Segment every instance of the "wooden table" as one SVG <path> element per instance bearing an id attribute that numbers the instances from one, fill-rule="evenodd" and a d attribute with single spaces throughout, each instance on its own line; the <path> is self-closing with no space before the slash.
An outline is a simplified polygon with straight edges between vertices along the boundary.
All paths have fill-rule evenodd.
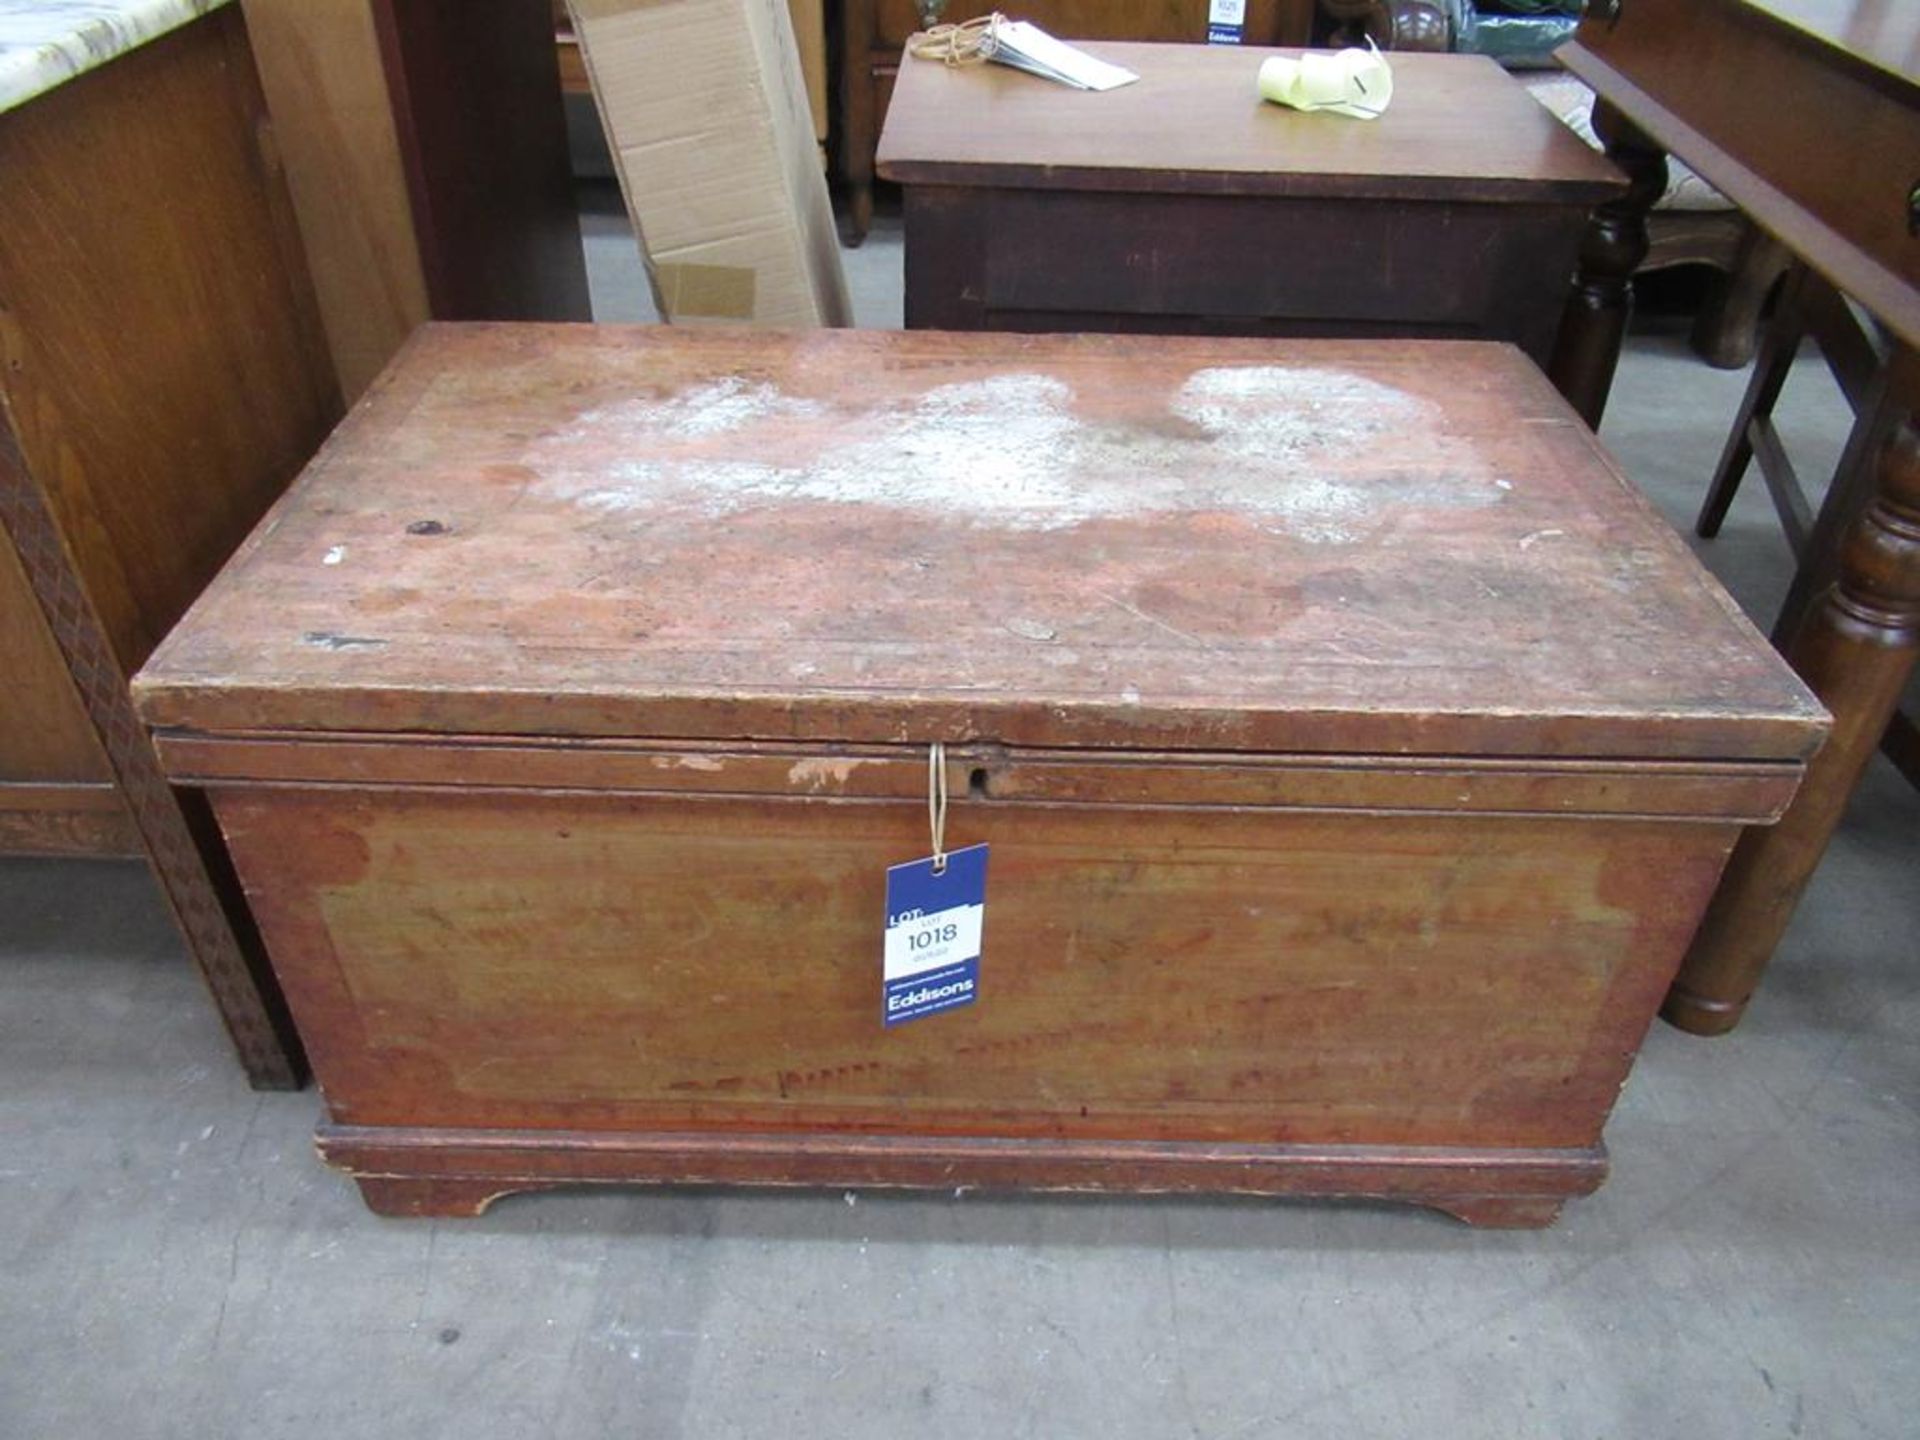
<path id="1" fill-rule="evenodd" d="M 1600 95 L 1595 124 L 1632 183 L 1626 197 L 1597 211 L 1555 368 L 1562 386 L 1592 425 L 1602 416 L 1628 313 L 1628 278 L 1646 249 L 1645 211 L 1662 189 L 1666 151 L 1680 157 L 1841 291 L 1873 313 L 1899 344 L 1878 401 L 1849 446 L 1849 458 L 1813 528 L 1779 643 L 1836 716 L 1835 735 L 1810 769 L 1807 786 L 1783 825 L 1743 841 L 1669 1000 L 1667 1018 L 1698 1033 L 1722 1033 L 1736 1025 L 1906 685 L 1920 639 L 1920 267 L 1920 7 L 1890 0 L 1631 0 L 1593 8 L 1561 58 Z"/>
<path id="2" fill-rule="evenodd" d="M 339 395 L 238 7 L 193 0 L 117 0 L 84 6 L 10 7 L 0 22 L 0 591 L 0 852 L 146 855 L 255 1085 L 289 1087 L 304 1077 L 300 1051 L 203 804 L 170 790 L 131 707 L 126 681 L 314 450 L 340 412 Z"/>
<path id="3" fill-rule="evenodd" d="M 903 46 L 911 35 L 943 20 L 965 20 L 979 12 L 948 0 L 839 0 L 839 51 L 835 117 L 839 179 L 847 190 L 850 241 L 857 246 L 865 238 L 872 220 L 875 147 L 903 59 Z M 1210 0 L 1028 0 L 1015 13 L 1063 39 L 1200 43 L 1208 37 Z M 1247 0 L 1243 25 L 1244 43 L 1271 46 L 1296 46 L 1310 43 L 1315 0 Z"/>
<path id="4" fill-rule="evenodd" d="M 1376 122 L 1291 111 L 1259 100 L 1254 76 L 1270 51 L 1232 47 L 1100 44 L 1085 48 L 1141 74 L 1140 82 L 1106 93 L 1082 93 L 995 65 L 954 70 L 919 60 L 904 67 L 879 148 L 879 173 L 906 186 L 906 322 L 909 328 L 1493 338 L 1514 342 L 1544 364 L 1553 346 L 1578 245 L 1593 205 L 1620 194 L 1624 181 L 1490 60 L 1465 55 L 1395 55 L 1395 99 Z"/>
<path id="5" fill-rule="evenodd" d="M 577 1182 L 973 1185 L 1384 1196 L 1435 1205 L 1481 1223 L 1542 1224 L 1605 1174 L 1602 1125 L 1736 835 L 1777 815 L 1826 725 L 1818 706 L 1526 358 L 1497 344 L 488 326 L 423 331 L 135 682 L 169 774 L 209 791 L 329 1105 L 321 1147 L 388 1213 L 475 1213 L 500 1193 Z M 886 869 L 929 854 L 929 764 L 951 792 L 946 844 L 992 846 L 975 1004 L 892 1028 L 881 1024 Z"/>

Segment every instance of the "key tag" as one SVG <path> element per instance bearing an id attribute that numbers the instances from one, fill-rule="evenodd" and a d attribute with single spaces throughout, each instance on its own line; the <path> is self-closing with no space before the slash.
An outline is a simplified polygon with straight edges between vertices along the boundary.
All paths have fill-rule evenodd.
<path id="1" fill-rule="evenodd" d="M 887 872 L 883 975 L 883 1024 L 888 1027 L 973 1003 L 977 998 L 983 927 L 988 844 L 979 844 L 949 853 L 943 848 L 948 788 L 943 744 L 934 743 L 929 752 L 929 816 L 933 854 L 929 858 L 890 867 Z"/>

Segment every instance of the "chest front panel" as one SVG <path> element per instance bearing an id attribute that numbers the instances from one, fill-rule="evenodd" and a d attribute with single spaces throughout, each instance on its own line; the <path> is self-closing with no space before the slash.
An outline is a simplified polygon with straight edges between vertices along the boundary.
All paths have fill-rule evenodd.
<path id="1" fill-rule="evenodd" d="M 883 1032 L 879 993 L 885 867 L 927 853 L 923 803 L 766 797 L 264 789 L 220 792 L 216 801 L 337 1119 L 345 1123 L 645 1130 L 737 1128 L 1482 1145 L 1591 1144 L 1731 839 L 1732 827 L 1662 821 L 1307 812 L 1217 806 L 985 803 L 955 808 L 948 844 L 992 844 L 980 1000 L 970 1007 Z"/>

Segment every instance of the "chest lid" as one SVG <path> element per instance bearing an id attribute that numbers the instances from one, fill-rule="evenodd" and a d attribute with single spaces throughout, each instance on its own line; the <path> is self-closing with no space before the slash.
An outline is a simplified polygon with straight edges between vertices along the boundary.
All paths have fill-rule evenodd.
<path id="1" fill-rule="evenodd" d="M 1490 343 L 1300 342 L 828 332 L 784 334 L 560 326 L 433 326 L 420 333 L 154 656 L 135 687 L 154 725 L 202 733 L 323 732 L 920 744 L 934 740 L 1054 747 L 1311 753 L 1794 759 L 1810 751 L 1825 725 L 1821 709 L 1519 351 Z"/>

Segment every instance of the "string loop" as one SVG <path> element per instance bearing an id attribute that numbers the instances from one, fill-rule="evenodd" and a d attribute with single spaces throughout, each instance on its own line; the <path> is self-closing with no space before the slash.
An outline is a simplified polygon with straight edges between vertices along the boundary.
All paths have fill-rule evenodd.
<path id="1" fill-rule="evenodd" d="M 909 45 L 909 53 L 916 59 L 938 60 L 950 68 L 983 63 L 991 58 L 997 46 L 999 26 L 1005 22 L 1005 16 L 998 11 L 963 22 L 935 25 L 914 38 Z"/>
<path id="2" fill-rule="evenodd" d="M 944 848 L 944 833 L 948 800 L 948 790 L 944 746 L 941 742 L 932 742 L 929 753 L 929 815 L 932 851 L 932 873 L 943 874 L 947 865 L 947 857 Z"/>

